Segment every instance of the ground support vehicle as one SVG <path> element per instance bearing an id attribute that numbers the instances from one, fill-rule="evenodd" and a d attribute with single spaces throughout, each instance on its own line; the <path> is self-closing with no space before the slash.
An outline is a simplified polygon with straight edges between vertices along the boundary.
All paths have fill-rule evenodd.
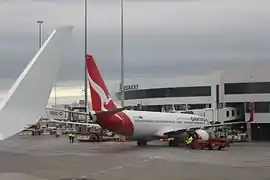
<path id="1" fill-rule="evenodd" d="M 216 150 L 221 150 L 226 148 L 230 146 L 230 141 L 223 139 L 215 139 L 203 140 L 197 139 L 199 140 L 195 140 L 191 145 L 187 146 L 192 149 L 198 149 L 205 150 L 203 149 Z"/>

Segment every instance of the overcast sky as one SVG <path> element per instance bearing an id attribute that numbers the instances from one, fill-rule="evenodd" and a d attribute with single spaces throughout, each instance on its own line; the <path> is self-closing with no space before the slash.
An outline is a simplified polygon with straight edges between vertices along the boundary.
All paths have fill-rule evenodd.
<path id="1" fill-rule="evenodd" d="M 234 65 L 233 63 L 261 61 L 266 61 L 270 56 L 270 0 L 125 0 L 124 22 L 125 70 L 127 78 L 133 77 L 174 76 L 204 74 L 214 70 L 227 68 Z M 72 54 L 62 67 L 59 75 L 57 84 L 62 86 L 63 91 L 59 89 L 59 95 L 65 96 L 69 92 L 76 91 L 78 96 L 83 76 L 84 28 L 84 17 L 83 0 L 0 0 L 0 21 L 1 25 L 0 32 L 0 98 L 19 75 L 38 49 L 38 29 L 37 20 L 44 20 L 43 38 L 46 38 L 57 25 L 70 24 L 75 26 L 74 33 L 74 41 Z M 88 0 L 88 36 L 88 52 L 93 54 L 106 80 L 112 82 L 120 80 L 120 0 Z"/>

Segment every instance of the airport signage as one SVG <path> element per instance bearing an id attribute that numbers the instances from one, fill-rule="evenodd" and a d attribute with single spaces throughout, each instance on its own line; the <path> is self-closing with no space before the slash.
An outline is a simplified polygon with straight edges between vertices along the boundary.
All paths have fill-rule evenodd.
<path id="1" fill-rule="evenodd" d="M 133 90 L 138 89 L 139 85 L 137 84 L 133 84 L 135 85 L 128 85 L 124 86 L 124 90 L 126 91 L 127 90 Z"/>
<path id="2" fill-rule="evenodd" d="M 63 120 L 68 118 L 66 117 L 68 117 L 66 112 L 53 110 L 49 110 L 49 116 L 54 119 L 60 119 Z"/>
<path id="3" fill-rule="evenodd" d="M 137 84 L 133 84 L 135 85 L 125 85 L 124 87 L 124 91 L 134 90 L 139 89 L 139 85 Z M 121 91 L 121 86 L 120 89 Z"/>
<path id="4" fill-rule="evenodd" d="M 138 84 L 135 84 L 131 85 L 125 85 L 124 87 L 124 91 L 134 90 L 139 89 L 139 85 Z M 120 87 L 119 91 L 121 92 L 121 84 L 120 82 Z"/>

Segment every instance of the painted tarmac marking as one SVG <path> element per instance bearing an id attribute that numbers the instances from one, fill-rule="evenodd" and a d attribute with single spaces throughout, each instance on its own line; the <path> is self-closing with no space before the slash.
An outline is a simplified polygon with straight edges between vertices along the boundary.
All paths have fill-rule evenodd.
<path id="1" fill-rule="evenodd" d="M 106 169 L 95 172 L 90 175 L 94 175 L 93 176 L 95 175 L 104 174 L 115 170 L 122 169 L 126 167 L 130 167 L 134 166 L 138 164 L 140 164 L 151 161 L 152 160 L 161 158 L 158 156 L 154 156 L 156 157 L 152 157 L 142 160 L 141 160 L 135 163 L 131 163 L 122 165 L 116 166 Z"/>
<path id="2" fill-rule="evenodd" d="M 40 155 L 47 156 L 68 156 L 72 155 L 81 156 L 95 156 L 95 154 L 91 153 L 38 153 L 39 157 Z M 33 153 L 32 154 L 33 156 Z"/>

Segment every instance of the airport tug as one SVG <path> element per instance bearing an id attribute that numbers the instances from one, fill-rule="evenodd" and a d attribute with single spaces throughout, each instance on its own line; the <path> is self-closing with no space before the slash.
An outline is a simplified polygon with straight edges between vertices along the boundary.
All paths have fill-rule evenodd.
<path id="1" fill-rule="evenodd" d="M 197 130 L 194 132 L 189 132 L 185 142 L 188 147 L 192 149 L 198 149 L 205 150 L 203 149 L 216 150 L 221 150 L 225 148 L 230 146 L 230 141 L 229 141 L 225 139 L 215 138 L 211 138 L 207 132 L 203 130 Z"/>

